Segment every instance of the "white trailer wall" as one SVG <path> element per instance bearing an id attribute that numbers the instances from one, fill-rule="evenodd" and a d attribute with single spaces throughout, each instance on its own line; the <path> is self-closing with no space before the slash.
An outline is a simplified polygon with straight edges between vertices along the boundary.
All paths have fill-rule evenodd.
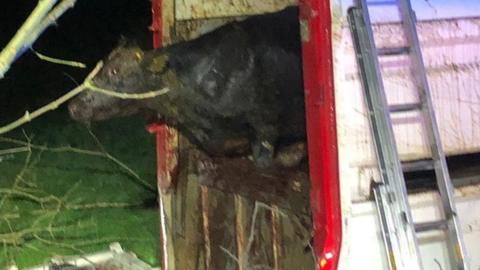
<path id="1" fill-rule="evenodd" d="M 450 155 L 480 152 L 480 134 L 480 18 L 462 18 L 460 19 L 445 19 L 419 22 L 418 30 L 432 94 L 435 111 L 445 152 Z M 375 158 L 371 150 L 372 144 L 367 113 L 365 106 L 349 29 L 344 25 L 339 31 L 341 36 L 335 48 L 335 64 L 337 115 L 341 164 L 351 174 L 349 186 L 354 200 L 364 200 L 369 194 L 369 183 L 374 172 L 372 168 Z M 393 104 L 417 101 L 417 97 L 409 69 L 409 60 L 406 56 L 383 57 L 381 64 L 384 71 L 384 82 L 389 103 Z M 403 160 L 413 160 L 425 158 L 430 155 L 424 138 L 418 113 L 395 114 L 392 120 L 400 154 Z M 405 46 L 400 24 L 380 24 L 375 26 L 378 48 Z"/>

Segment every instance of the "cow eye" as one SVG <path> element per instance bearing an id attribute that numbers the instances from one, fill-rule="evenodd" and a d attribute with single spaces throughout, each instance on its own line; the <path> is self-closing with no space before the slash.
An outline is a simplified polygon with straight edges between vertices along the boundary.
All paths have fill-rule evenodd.
<path id="1" fill-rule="evenodd" d="M 112 76 L 117 74 L 118 72 L 118 70 L 116 69 L 110 69 L 109 71 L 109 75 Z"/>

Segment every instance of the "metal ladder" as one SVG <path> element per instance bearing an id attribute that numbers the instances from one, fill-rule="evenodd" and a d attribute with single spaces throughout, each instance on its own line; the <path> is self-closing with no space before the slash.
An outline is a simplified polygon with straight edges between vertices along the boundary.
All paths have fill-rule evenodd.
<path id="1" fill-rule="evenodd" d="M 438 230 L 445 231 L 450 259 L 452 269 L 470 269 L 465 258 L 466 254 L 459 219 L 457 215 L 453 196 L 454 192 L 441 143 L 433 108 L 432 101 L 416 28 L 416 19 L 409 0 L 367 2 L 366 0 L 360 0 L 357 7 L 351 8 L 348 13 L 348 17 L 362 82 L 365 93 L 368 110 L 381 177 L 380 182 L 373 185 L 373 190 L 381 225 L 390 268 L 396 270 L 404 269 L 406 270 L 423 269 L 421 257 L 417 241 L 417 233 Z M 398 153 L 391 120 L 392 113 L 419 111 L 422 117 L 424 129 L 432 156 L 430 160 L 409 164 L 415 169 L 434 169 L 443 211 L 443 219 L 420 223 L 414 223 L 409 202 L 402 166 Z M 420 102 L 388 106 L 379 63 L 379 57 L 389 55 L 410 55 L 412 72 L 416 77 L 417 92 Z M 369 10 L 369 5 L 393 5 L 398 7 L 404 30 L 404 34 L 409 45 L 405 47 L 381 49 L 376 49 Z"/>

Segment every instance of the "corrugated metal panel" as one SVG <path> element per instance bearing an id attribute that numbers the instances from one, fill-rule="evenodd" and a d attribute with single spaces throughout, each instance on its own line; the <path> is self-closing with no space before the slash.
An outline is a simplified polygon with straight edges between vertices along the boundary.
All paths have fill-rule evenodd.
<path id="1" fill-rule="evenodd" d="M 466 18 L 435 21 L 419 22 L 418 29 L 438 123 L 444 148 L 448 155 L 479 152 L 480 146 L 480 106 L 480 18 Z M 367 168 L 374 164 L 369 125 L 363 99 L 363 91 L 360 84 L 349 30 L 344 27 L 341 31 L 341 35 L 337 41 L 335 67 L 337 86 L 337 108 L 340 151 L 346 155 L 339 154 L 345 169 L 351 177 L 361 178 L 360 182 L 350 186 L 356 198 L 368 196 L 370 179 L 374 173 Z M 385 74 L 384 79 L 388 100 L 392 104 L 408 101 L 415 101 L 417 98 L 408 68 L 408 59 L 404 56 L 393 56 L 382 59 L 381 64 Z M 401 157 L 405 160 L 419 159 L 429 156 L 422 134 L 419 116 L 414 113 L 404 113 L 393 118 L 395 132 Z M 380 24 L 375 26 L 376 43 L 379 48 L 405 46 L 400 24 Z"/>

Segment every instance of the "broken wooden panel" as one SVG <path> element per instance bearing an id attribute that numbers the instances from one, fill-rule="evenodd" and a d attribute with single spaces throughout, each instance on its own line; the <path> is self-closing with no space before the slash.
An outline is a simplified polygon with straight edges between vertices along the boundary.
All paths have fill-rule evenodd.
<path id="1" fill-rule="evenodd" d="M 182 20 L 199 19 L 224 17 L 241 16 L 278 11 L 290 5 L 296 4 L 298 0 L 264 0 L 260 1 L 256 0 L 175 0 L 175 16 L 176 20 Z"/>
<path id="2" fill-rule="evenodd" d="M 235 212 L 236 216 L 235 221 L 235 228 L 237 248 L 236 254 L 238 259 L 238 270 L 248 270 L 248 265 L 247 256 L 249 248 L 250 231 L 251 223 L 251 218 L 253 211 L 254 205 L 252 201 L 242 196 L 238 195 L 234 195 L 235 203 Z"/>
<path id="3" fill-rule="evenodd" d="M 255 169 L 252 161 L 243 158 L 240 167 L 234 168 L 238 165 L 239 159 L 227 159 L 220 162 L 216 159 L 205 162 L 209 158 L 180 138 L 181 149 L 179 156 L 179 178 L 170 193 L 174 200 L 171 204 L 170 240 L 172 239 L 175 257 L 174 269 L 198 270 L 217 269 L 250 269 L 254 266 L 262 265 L 272 269 L 297 269 L 290 266 L 301 266 L 305 269 L 313 269 L 313 258 L 310 253 L 303 252 L 310 239 L 311 233 L 311 223 L 308 208 L 308 199 L 286 201 L 294 196 L 288 194 L 298 192 L 300 185 L 288 183 L 286 174 L 281 171 L 277 174 L 267 173 L 263 170 Z M 203 169 L 216 167 L 217 185 L 207 186 L 201 185 L 201 179 L 211 175 L 207 174 L 202 177 Z M 242 176 L 244 171 L 249 171 L 249 179 L 229 178 L 234 173 Z M 273 183 L 268 184 L 262 183 L 264 178 Z M 289 208 L 283 208 L 276 205 L 283 205 Z M 235 189 L 242 191 L 241 196 Z M 292 174 L 295 170 L 288 169 Z M 257 190 L 266 187 L 264 191 Z M 254 181 L 260 181 L 253 185 Z M 284 188 L 290 186 L 294 188 Z"/>
<path id="4" fill-rule="evenodd" d="M 297 168 L 292 168 L 276 167 L 268 169 L 260 169 L 255 166 L 253 162 L 245 158 L 216 158 L 210 159 L 204 156 L 198 156 L 197 161 L 199 164 L 197 174 L 202 184 L 203 185 L 229 193 L 236 194 L 252 199 L 269 204 L 274 204 L 286 210 L 296 213 L 301 213 L 305 214 L 309 213 L 309 180 L 307 171 Z"/>

